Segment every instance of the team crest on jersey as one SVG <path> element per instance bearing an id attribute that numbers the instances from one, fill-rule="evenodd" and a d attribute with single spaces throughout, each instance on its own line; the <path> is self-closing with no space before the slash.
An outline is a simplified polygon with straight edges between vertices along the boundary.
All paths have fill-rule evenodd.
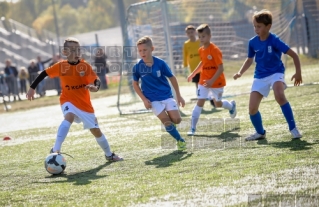
<path id="1" fill-rule="evenodd" d="M 206 57 L 210 60 L 213 58 L 211 57 L 213 56 L 209 55 Z"/>
<path id="2" fill-rule="evenodd" d="M 85 74 L 85 71 L 80 71 L 79 74 L 82 78 Z"/>
<path id="3" fill-rule="evenodd" d="M 268 46 L 268 53 L 272 53 L 272 47 L 270 46 Z"/>
<path id="4" fill-rule="evenodd" d="M 157 76 L 157 77 L 161 77 L 161 71 L 159 69 L 157 72 L 156 70 Z"/>

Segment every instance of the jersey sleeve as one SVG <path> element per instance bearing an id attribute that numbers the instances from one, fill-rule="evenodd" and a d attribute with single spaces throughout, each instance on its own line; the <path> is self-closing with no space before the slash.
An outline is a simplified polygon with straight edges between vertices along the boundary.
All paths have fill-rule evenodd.
<path id="1" fill-rule="evenodd" d="M 167 64 L 163 61 L 162 64 L 162 68 L 161 66 L 163 75 L 169 78 L 173 76 L 174 76 L 171 70 Z"/>
<path id="2" fill-rule="evenodd" d="M 139 81 L 140 77 L 140 75 L 138 69 L 138 64 L 135 64 L 132 71 L 133 71 L 133 80 L 135 81 Z"/>
<path id="3" fill-rule="evenodd" d="M 186 44 L 184 42 L 183 51 L 183 66 L 186 67 L 188 66 L 188 57 Z"/>
<path id="4" fill-rule="evenodd" d="M 49 67 L 45 70 L 49 77 L 51 78 L 58 77 L 60 74 L 61 69 L 62 71 L 62 66 L 60 62 L 57 63 Z"/>
<path id="5" fill-rule="evenodd" d="M 221 50 L 217 47 L 215 47 L 213 51 L 213 56 L 215 60 L 216 64 L 216 65 L 220 65 L 223 64 L 222 58 L 222 54 Z"/>
<path id="6" fill-rule="evenodd" d="M 289 46 L 278 37 L 274 38 L 274 40 L 272 46 L 274 47 L 283 53 L 285 53 L 285 55 L 290 48 Z"/>
<path id="7" fill-rule="evenodd" d="M 89 75 L 86 77 L 88 77 L 88 81 L 89 83 L 93 83 L 97 78 L 98 80 L 98 77 L 94 71 L 93 70 L 91 65 L 87 63 L 87 66 L 89 71 Z"/>
<path id="8" fill-rule="evenodd" d="M 252 40 L 250 40 L 248 44 L 248 58 L 253 58 L 255 56 L 255 52 L 252 46 Z"/>

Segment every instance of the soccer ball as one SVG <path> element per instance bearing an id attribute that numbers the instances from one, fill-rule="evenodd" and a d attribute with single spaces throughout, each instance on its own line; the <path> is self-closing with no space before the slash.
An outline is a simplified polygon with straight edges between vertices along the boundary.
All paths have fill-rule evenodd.
<path id="1" fill-rule="evenodd" d="M 66 161 L 64 157 L 61 154 L 57 153 L 51 153 L 46 157 L 44 162 L 45 168 L 50 174 L 60 174 L 65 170 L 66 166 Z"/>

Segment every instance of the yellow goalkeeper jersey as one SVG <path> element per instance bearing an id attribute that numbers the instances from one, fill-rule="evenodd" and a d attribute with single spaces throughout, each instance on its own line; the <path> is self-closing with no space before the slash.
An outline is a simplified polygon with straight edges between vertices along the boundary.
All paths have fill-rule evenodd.
<path id="1" fill-rule="evenodd" d="M 201 41 L 197 40 L 194 42 L 190 42 L 192 41 L 189 40 L 185 41 L 183 49 L 183 63 L 184 67 L 185 67 L 189 66 L 192 73 L 195 70 L 200 61 L 200 57 L 198 51 L 200 47 L 200 42 Z"/>

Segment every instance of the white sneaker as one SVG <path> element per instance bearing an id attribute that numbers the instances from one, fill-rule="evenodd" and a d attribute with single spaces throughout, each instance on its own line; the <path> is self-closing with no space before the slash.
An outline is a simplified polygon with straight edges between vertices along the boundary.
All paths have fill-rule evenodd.
<path id="1" fill-rule="evenodd" d="M 246 141 L 251 141 L 255 140 L 264 139 L 266 138 L 266 130 L 265 133 L 263 135 L 258 133 L 257 132 L 245 138 Z"/>
<path id="2" fill-rule="evenodd" d="M 231 110 L 229 110 L 230 116 L 231 118 L 235 118 L 237 114 L 236 105 L 236 103 L 233 99 L 231 102 L 233 106 Z"/>
<path id="3" fill-rule="evenodd" d="M 194 136 L 195 134 L 196 129 L 191 128 L 189 132 L 187 132 L 187 135 L 190 136 Z"/>
<path id="4" fill-rule="evenodd" d="M 302 136 L 298 129 L 297 128 L 296 126 L 294 129 L 290 131 L 292 135 L 293 139 L 298 139 L 302 138 Z"/>

